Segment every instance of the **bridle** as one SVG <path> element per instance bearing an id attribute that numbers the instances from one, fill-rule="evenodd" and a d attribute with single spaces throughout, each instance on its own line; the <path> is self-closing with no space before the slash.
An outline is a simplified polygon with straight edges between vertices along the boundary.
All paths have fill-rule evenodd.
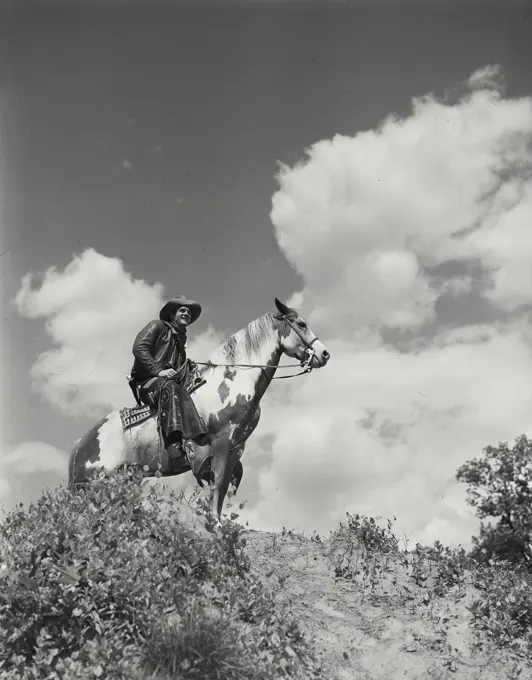
<path id="1" fill-rule="evenodd" d="M 274 316 L 275 319 L 284 321 L 279 335 L 282 335 L 287 324 L 288 324 L 305 346 L 305 352 L 306 358 L 302 359 L 299 364 L 289 364 L 282 366 L 277 366 L 269 364 L 226 364 L 222 364 L 207 362 L 194 362 L 199 365 L 203 365 L 209 367 L 236 367 L 248 369 L 255 368 L 267 369 L 268 368 L 286 368 L 301 367 L 303 370 L 298 373 L 282 376 L 275 376 L 271 379 L 283 379 L 300 376 L 309 373 L 313 370 L 312 364 L 312 360 L 315 355 L 315 351 L 312 346 L 319 340 L 318 336 L 314 337 L 311 342 L 307 342 L 302 336 L 292 322 L 290 318 L 294 314 L 280 314 Z"/>
<path id="2" fill-rule="evenodd" d="M 305 340 L 290 320 L 289 315 L 281 314 L 274 317 L 274 318 L 283 320 L 283 325 L 281 331 L 282 334 L 287 323 L 288 324 L 305 346 L 305 354 L 307 355 L 305 359 L 301 360 L 300 365 L 304 370 L 299 373 L 286 376 L 279 376 L 278 378 L 274 377 L 273 379 L 280 379 L 292 377 L 309 373 L 313 370 L 312 364 L 312 360 L 315 355 L 315 351 L 312 346 L 315 342 L 319 340 L 318 336 L 315 336 L 310 343 Z M 296 363 L 290 366 L 297 366 Z"/>

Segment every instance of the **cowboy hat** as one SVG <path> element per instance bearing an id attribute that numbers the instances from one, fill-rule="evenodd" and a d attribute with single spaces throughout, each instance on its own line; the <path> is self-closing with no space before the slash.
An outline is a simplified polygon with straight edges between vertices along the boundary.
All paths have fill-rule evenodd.
<path id="1" fill-rule="evenodd" d="M 198 302 L 188 299 L 182 295 L 178 295 L 166 303 L 162 308 L 159 314 L 159 318 L 164 321 L 170 322 L 170 317 L 173 312 L 183 306 L 190 308 L 191 319 L 191 323 L 195 322 L 199 317 L 202 310 L 201 306 Z"/>

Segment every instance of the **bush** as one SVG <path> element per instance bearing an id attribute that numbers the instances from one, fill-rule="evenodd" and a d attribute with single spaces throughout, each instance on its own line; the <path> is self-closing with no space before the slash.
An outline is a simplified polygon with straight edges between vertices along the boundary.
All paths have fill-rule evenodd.
<path id="1" fill-rule="evenodd" d="M 500 647 L 509 648 L 530 660 L 532 659 L 532 575 L 526 568 L 513 566 L 505 562 L 497 563 L 493 561 L 487 565 L 479 565 L 475 580 L 475 586 L 483 595 L 474 601 L 470 608 L 475 628 L 483 633 Z"/>
<path id="2" fill-rule="evenodd" d="M 417 543 L 411 554 L 411 579 L 419 586 L 430 586 L 431 594 L 437 597 L 444 597 L 457 585 L 459 590 L 466 583 L 466 576 L 470 570 L 475 568 L 476 564 L 473 558 L 467 553 L 463 547 L 453 548 L 444 545 L 437 541 L 431 546 L 423 546 Z"/>
<path id="3" fill-rule="evenodd" d="M 43 493 L 39 501 L 25 510 L 21 507 L 7 515 L 0 528 L 0 671 L 7 680 L 17 678 L 100 678 L 138 680 L 149 678 L 222 678 L 226 680 L 324 677 L 311 646 L 285 608 L 252 577 L 241 526 L 226 520 L 220 532 L 200 536 L 180 521 L 178 505 L 169 505 L 156 485 L 146 493 L 139 473 L 127 472 L 73 493 L 65 489 Z M 206 516 L 206 528 L 212 532 L 212 517 Z"/>
<path id="4" fill-rule="evenodd" d="M 343 579 L 352 579 L 357 578 L 368 585 L 369 591 L 372 594 L 376 586 L 382 579 L 383 575 L 389 572 L 388 559 L 397 556 L 399 551 L 399 542 L 391 530 L 393 522 L 389 519 L 385 528 L 379 526 L 374 518 L 346 513 L 347 520 L 345 524 L 341 522 L 338 530 L 331 532 L 329 543 L 331 548 L 329 558 L 333 560 L 335 577 Z"/>
<path id="5" fill-rule="evenodd" d="M 498 525 L 495 526 L 481 522 L 479 536 L 473 538 L 473 546 L 471 554 L 478 562 L 488 563 L 494 559 L 501 560 L 516 565 L 528 566 L 530 569 L 531 561 L 531 555 L 528 535 L 519 530 L 511 530 L 504 526 Z"/>

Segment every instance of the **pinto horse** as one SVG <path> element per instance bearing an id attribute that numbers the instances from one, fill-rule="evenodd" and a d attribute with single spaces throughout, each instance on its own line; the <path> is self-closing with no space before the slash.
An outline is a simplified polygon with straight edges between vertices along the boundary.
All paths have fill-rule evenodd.
<path id="1" fill-rule="evenodd" d="M 219 346 L 199 371 L 203 384 L 191 394 L 198 413 L 206 425 L 211 451 L 209 482 L 211 486 L 213 513 L 220 522 L 224 500 L 231 482 L 238 487 L 243 469 L 240 461 L 247 440 L 257 426 L 260 416 L 260 401 L 275 375 L 283 353 L 298 360 L 305 373 L 325 366 L 329 359 L 329 353 L 297 310 L 290 308 L 275 297 L 277 312 L 270 312 L 250 323 Z M 122 411 L 114 411 L 107 415 L 79 440 L 69 457 L 69 488 L 89 482 L 101 475 L 111 474 L 118 469 L 130 466 L 143 466 L 147 476 L 181 474 L 192 469 L 188 466 L 176 472 L 169 471 L 168 460 L 159 436 L 156 412 L 148 407 L 127 410 L 132 417 L 125 424 Z"/>

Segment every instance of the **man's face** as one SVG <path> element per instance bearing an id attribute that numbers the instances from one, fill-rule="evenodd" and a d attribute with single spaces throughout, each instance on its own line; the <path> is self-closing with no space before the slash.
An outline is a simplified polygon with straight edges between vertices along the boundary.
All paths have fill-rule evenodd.
<path id="1" fill-rule="evenodd" d="M 185 327 L 189 325 L 191 321 L 191 315 L 189 307 L 182 306 L 176 311 L 174 319 L 174 324 L 179 327 Z"/>

